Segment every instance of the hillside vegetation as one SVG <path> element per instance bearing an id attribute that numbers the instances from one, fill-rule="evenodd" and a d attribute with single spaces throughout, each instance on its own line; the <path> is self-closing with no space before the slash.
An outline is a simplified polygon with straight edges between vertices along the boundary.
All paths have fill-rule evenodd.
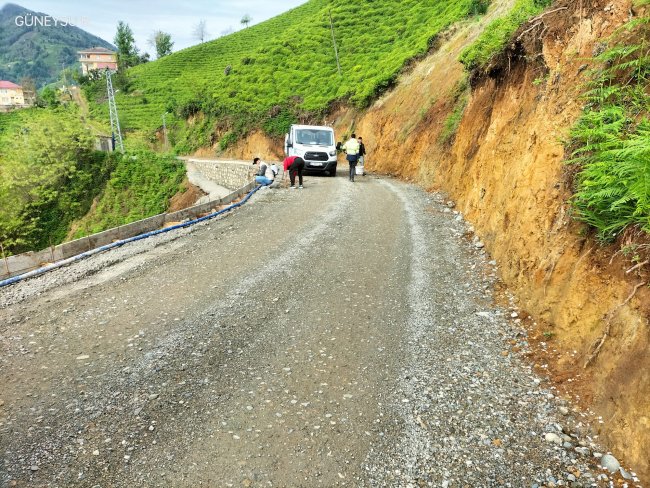
<path id="1" fill-rule="evenodd" d="M 111 44 L 77 27 L 66 25 L 51 26 L 16 25 L 16 16 L 28 16 L 28 23 L 32 24 L 34 16 L 43 16 L 38 13 L 14 4 L 9 3 L 0 8 L 0 79 L 19 83 L 23 77 L 31 77 L 39 88 L 46 84 L 56 81 L 62 69 L 78 65 L 78 57 L 77 50 L 97 46 L 114 49 Z"/>
<path id="2" fill-rule="evenodd" d="M 553 0 L 517 0 L 508 14 L 495 20 L 486 27 L 484 31 L 475 42 L 470 45 L 461 53 L 460 60 L 468 70 L 484 71 L 492 59 L 504 50 L 506 46 L 511 40 L 513 35 L 524 22 L 543 11 L 545 7 L 549 6 Z"/>
<path id="3" fill-rule="evenodd" d="M 170 155 L 162 155 L 143 150 L 132 152 L 116 159 L 115 166 L 105 187 L 93 208 L 86 216 L 73 224 L 72 237 L 77 238 L 165 212 L 172 196 L 182 190 L 181 184 L 185 176 L 185 164 Z"/>
<path id="4" fill-rule="evenodd" d="M 75 105 L 53 109 L 33 108 L 0 115 L 0 240 L 8 254 L 43 248 L 61 242 L 67 233 L 69 225 L 74 219 L 82 217 L 90 208 L 93 198 L 100 192 L 114 165 L 114 158 L 110 155 L 93 151 L 94 138 L 83 125 Z"/>
<path id="5" fill-rule="evenodd" d="M 184 165 L 170 156 L 160 155 L 147 150 L 124 155 L 94 151 L 95 137 L 90 129 L 84 125 L 78 109 L 73 103 L 53 108 L 35 108 L 0 114 L 0 239 L 8 255 L 43 248 L 63 242 L 74 228 L 75 238 L 165 211 L 169 199 L 179 191 L 184 174 Z M 76 222 L 89 212 L 96 198 L 95 211 L 81 222 Z"/>
<path id="6" fill-rule="evenodd" d="M 647 11 L 645 16 L 631 20 L 604 44 L 605 48 L 596 58 L 596 66 L 591 72 L 585 95 L 586 106 L 582 116 L 572 131 L 571 146 L 573 150 L 571 163 L 578 167 L 577 190 L 574 201 L 578 217 L 595 228 L 599 238 L 605 241 L 612 240 L 627 228 L 637 227 L 650 234 L 650 92 L 650 16 Z M 642 3 L 649 5 L 650 1 L 646 0 Z"/>
<path id="7" fill-rule="evenodd" d="M 155 62 L 135 67 L 128 72 L 129 82 L 125 84 L 117 99 L 122 125 L 127 131 L 142 131 L 148 136 L 162 125 L 162 113 L 172 112 L 182 120 L 200 113 L 209 119 L 202 127 L 180 132 L 173 140 L 181 153 L 216 142 L 210 139 L 216 122 L 222 130 L 222 148 L 252 127 L 260 127 L 271 135 L 281 134 L 292 121 L 325 114 L 335 101 L 341 100 L 363 108 L 394 83 L 398 74 L 408 60 L 426 53 L 432 46 L 438 34 L 453 23 L 485 10 L 487 3 L 483 0 L 407 0 L 402 2 L 325 0 L 311 0 L 305 4 L 273 19 L 222 38 L 180 51 Z M 342 75 L 338 75 L 330 28 L 330 10 L 332 16 Z M 95 107 L 95 115 L 106 117 L 106 103 Z"/>

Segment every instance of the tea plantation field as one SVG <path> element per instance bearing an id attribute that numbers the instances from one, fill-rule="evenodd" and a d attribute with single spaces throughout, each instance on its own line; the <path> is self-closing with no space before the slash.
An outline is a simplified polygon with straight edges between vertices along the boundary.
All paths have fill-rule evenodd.
<path id="1" fill-rule="evenodd" d="M 123 127 L 128 131 L 140 130 L 150 134 L 162 126 L 162 113 L 174 113 L 182 119 L 199 112 L 218 119 L 225 118 L 231 121 L 235 131 L 254 126 L 262 127 L 269 133 L 280 134 L 292 120 L 323 114 L 337 99 L 363 107 L 391 85 L 406 62 L 427 52 L 438 34 L 454 22 L 484 11 L 487 0 L 405 0 L 400 2 L 364 0 L 349 2 L 345 0 L 311 0 L 303 5 L 267 21 L 227 36 L 180 51 L 156 61 L 129 69 L 129 87 L 117 95 L 117 102 Z M 330 27 L 330 11 L 338 47 L 342 74 L 338 74 Z M 93 107 L 95 116 L 107 117 L 107 104 L 103 103 Z"/>

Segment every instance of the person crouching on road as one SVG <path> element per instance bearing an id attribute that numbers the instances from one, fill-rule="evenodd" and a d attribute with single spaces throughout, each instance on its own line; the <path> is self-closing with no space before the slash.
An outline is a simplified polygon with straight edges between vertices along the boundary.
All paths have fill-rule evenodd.
<path id="1" fill-rule="evenodd" d="M 360 145 L 358 140 L 356 139 L 356 135 L 353 133 L 348 141 L 343 145 L 343 149 L 346 154 L 346 158 L 349 163 L 349 181 L 354 182 L 355 171 L 359 156 Z"/>
<path id="2" fill-rule="evenodd" d="M 299 181 L 299 187 L 297 188 L 303 189 L 303 177 L 302 173 L 304 169 L 305 164 L 304 160 L 300 157 L 296 156 L 292 156 L 285 158 L 283 165 L 284 171 L 284 179 L 286 179 L 287 172 L 289 174 L 290 182 L 290 188 L 295 189 L 295 180 L 297 174 Z"/>
<path id="3" fill-rule="evenodd" d="M 258 170 L 257 174 L 255 178 L 256 183 L 260 184 L 264 186 L 270 186 L 274 181 L 275 177 L 277 173 L 277 166 L 275 167 L 276 171 L 272 170 L 275 165 L 269 165 L 261 160 L 260 158 L 256 157 L 252 163 L 258 166 Z"/>

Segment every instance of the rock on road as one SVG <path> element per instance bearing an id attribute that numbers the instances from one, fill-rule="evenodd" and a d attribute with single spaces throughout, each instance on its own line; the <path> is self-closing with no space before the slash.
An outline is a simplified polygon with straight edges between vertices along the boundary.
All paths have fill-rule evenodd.
<path id="1" fill-rule="evenodd" d="M 495 272 L 483 250 L 466 238 L 467 224 L 446 205 L 442 197 L 399 182 L 367 176 L 352 184 L 345 178 L 306 178 L 305 190 L 261 189 L 245 206 L 226 217 L 122 247 L 0 291 L 1 390 L 0 395 L 0 482 L 5 486 L 80 486 L 84 487 L 177 486 L 439 486 L 591 486 L 605 481 L 592 452 L 597 449 L 577 413 L 568 411 L 520 357 L 508 349 L 519 331 L 509 311 L 494 306 L 491 292 Z"/>

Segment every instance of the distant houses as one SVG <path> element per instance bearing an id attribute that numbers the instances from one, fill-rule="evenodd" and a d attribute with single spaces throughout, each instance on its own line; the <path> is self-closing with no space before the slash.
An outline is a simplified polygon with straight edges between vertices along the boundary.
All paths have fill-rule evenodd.
<path id="1" fill-rule="evenodd" d="M 101 47 L 96 47 L 78 52 L 83 75 L 88 75 L 90 71 L 108 69 L 112 71 L 117 71 L 117 53 L 108 49 Z"/>
<path id="2" fill-rule="evenodd" d="M 25 103 L 25 99 L 22 86 L 16 84 L 9 81 L 0 80 L 0 111 L 7 111 L 18 108 L 23 108 L 29 106 L 29 105 Z"/>

